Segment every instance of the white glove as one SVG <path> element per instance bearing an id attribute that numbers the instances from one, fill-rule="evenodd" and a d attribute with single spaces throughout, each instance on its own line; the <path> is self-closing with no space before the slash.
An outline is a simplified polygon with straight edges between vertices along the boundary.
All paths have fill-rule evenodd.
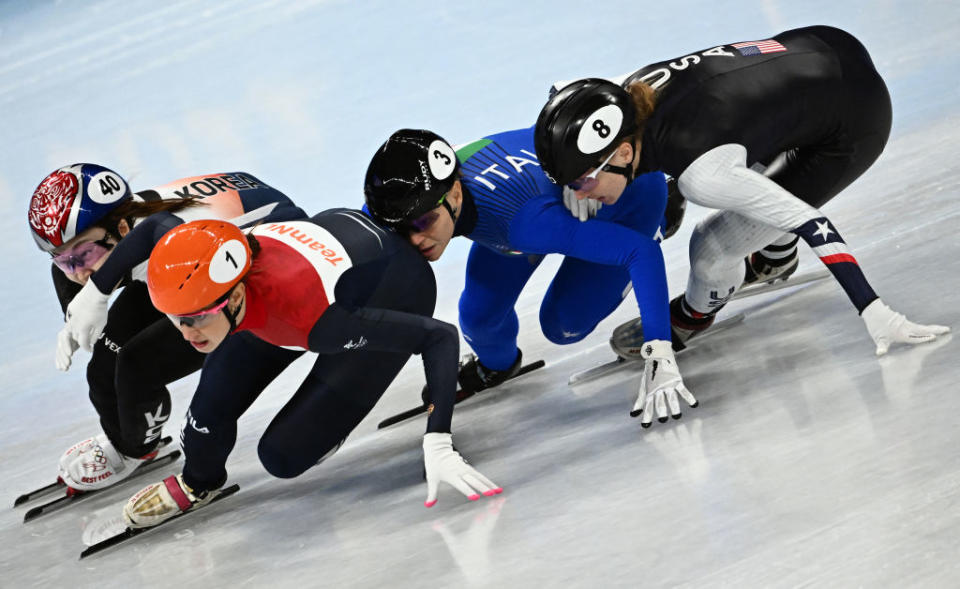
<path id="1" fill-rule="evenodd" d="M 601 202 L 595 199 L 583 198 L 585 199 L 578 199 L 575 191 L 567 186 L 563 186 L 563 196 L 564 206 L 570 211 L 573 216 L 581 221 L 585 221 L 595 216 L 602 206 Z"/>
<path id="2" fill-rule="evenodd" d="M 920 325 L 907 320 L 905 316 L 892 310 L 878 298 L 871 303 L 862 311 L 861 315 L 869 333 L 876 344 L 876 355 L 880 356 L 886 354 L 891 344 L 897 342 L 913 344 L 928 342 L 934 340 L 936 336 L 950 332 L 950 327 L 938 325 Z"/>
<path id="3" fill-rule="evenodd" d="M 63 371 L 67 371 L 71 365 L 73 353 L 78 349 L 78 345 L 71 335 L 67 325 L 58 333 L 57 340 L 57 346 L 55 362 L 58 370 Z"/>
<path id="4" fill-rule="evenodd" d="M 641 426 L 645 428 L 650 427 L 655 409 L 660 423 L 667 422 L 667 408 L 674 419 L 679 419 L 682 415 L 679 404 L 678 395 L 691 407 L 698 407 L 698 402 L 684 385 L 675 360 L 671 342 L 664 340 L 654 340 L 643 343 L 641 354 L 645 361 L 643 379 L 637 400 L 630 414 L 633 418 L 642 414 Z"/>
<path id="5" fill-rule="evenodd" d="M 472 501 L 478 500 L 480 495 L 491 496 L 502 492 L 502 488 L 496 485 L 468 464 L 453 447 L 451 433 L 427 433 L 423 440 L 424 458 L 428 495 L 424 505 L 429 508 L 436 504 L 440 481 L 450 484 Z"/>
<path id="6" fill-rule="evenodd" d="M 85 350 L 92 351 L 94 345 L 102 333 L 107 320 L 107 309 L 110 295 L 101 293 L 97 288 L 93 281 L 88 279 L 86 283 L 70 303 L 67 308 L 66 316 L 67 322 L 66 327 L 75 341 Z"/>

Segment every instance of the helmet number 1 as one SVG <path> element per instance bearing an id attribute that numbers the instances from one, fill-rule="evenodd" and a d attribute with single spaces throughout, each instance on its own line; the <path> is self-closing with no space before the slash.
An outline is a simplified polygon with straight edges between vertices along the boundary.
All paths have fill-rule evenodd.
<path id="1" fill-rule="evenodd" d="M 208 271 L 211 280 L 218 284 L 224 284 L 232 282 L 239 278 L 241 273 L 247 266 L 248 259 L 246 247 L 238 240 L 232 239 L 220 245 L 210 260 Z"/>

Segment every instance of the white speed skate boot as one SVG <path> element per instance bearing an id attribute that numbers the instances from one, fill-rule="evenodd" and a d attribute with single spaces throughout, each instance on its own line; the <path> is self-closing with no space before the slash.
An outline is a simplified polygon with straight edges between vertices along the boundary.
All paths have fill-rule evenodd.
<path id="1" fill-rule="evenodd" d="M 787 280 L 798 268 L 799 258 L 797 247 L 799 237 L 794 236 L 787 244 L 772 244 L 750 255 L 745 258 L 745 275 L 743 286 L 748 286 L 754 284 L 766 283 L 771 284 L 775 282 Z"/>
<path id="2" fill-rule="evenodd" d="M 125 479 L 132 474 L 138 465 L 157 456 L 159 451 L 155 450 L 139 458 L 126 456 L 117 451 L 104 433 L 83 441 L 69 448 L 60 459 L 59 470 L 60 477 L 71 490 L 84 492 L 105 488 Z"/>
<path id="3" fill-rule="evenodd" d="M 152 484 L 142 489 L 128 500 L 123 509 L 123 517 L 129 527 L 134 528 L 141 528 L 150 527 L 161 523 L 181 513 L 206 504 L 219 494 L 217 490 L 196 492 L 183 482 L 182 474 L 168 477 L 160 482 Z"/>

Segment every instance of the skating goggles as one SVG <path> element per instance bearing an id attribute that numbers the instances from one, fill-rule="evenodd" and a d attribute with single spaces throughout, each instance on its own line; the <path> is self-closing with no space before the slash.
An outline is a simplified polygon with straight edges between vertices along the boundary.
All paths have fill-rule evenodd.
<path id="1" fill-rule="evenodd" d="M 106 253 L 112 249 L 113 245 L 107 242 L 105 238 L 100 240 L 82 243 L 60 254 L 53 256 L 53 263 L 66 274 L 74 274 L 85 269 L 89 269 L 101 259 Z"/>
<path id="2" fill-rule="evenodd" d="M 574 191 L 590 191 L 597 187 L 599 182 L 597 178 L 598 174 L 603 171 L 607 171 L 612 167 L 608 165 L 616 152 L 615 149 L 594 171 L 572 181 L 566 185 Z"/>
<path id="3" fill-rule="evenodd" d="M 209 324 L 211 320 L 215 317 L 217 313 L 224 309 L 229 301 L 229 295 L 222 302 L 202 311 L 196 313 L 185 315 L 166 314 L 176 327 L 183 326 L 194 328 L 201 328 Z"/>
<path id="4" fill-rule="evenodd" d="M 444 203 L 449 193 L 445 193 L 437 202 L 434 208 L 426 213 L 412 220 L 405 220 L 399 223 L 397 227 L 402 232 L 406 234 L 418 233 L 426 231 L 432 227 L 439 218 L 441 213 L 436 208 Z"/>

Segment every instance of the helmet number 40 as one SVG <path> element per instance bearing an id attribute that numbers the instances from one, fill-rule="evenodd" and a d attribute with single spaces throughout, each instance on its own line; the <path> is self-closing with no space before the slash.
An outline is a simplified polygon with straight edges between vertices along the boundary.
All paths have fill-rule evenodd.
<path id="1" fill-rule="evenodd" d="M 109 171 L 103 171 L 93 176 L 87 189 L 89 197 L 95 202 L 101 204 L 109 204 L 118 200 L 127 193 L 125 181 L 117 175 Z"/>

